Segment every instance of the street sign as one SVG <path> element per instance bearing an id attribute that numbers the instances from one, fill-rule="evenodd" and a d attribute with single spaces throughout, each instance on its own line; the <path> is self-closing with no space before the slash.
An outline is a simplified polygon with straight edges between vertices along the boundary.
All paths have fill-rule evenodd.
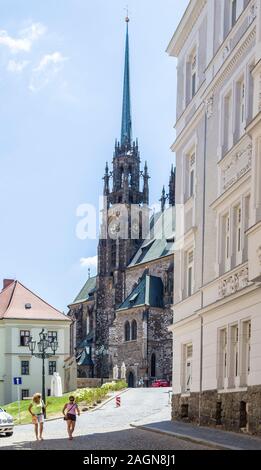
<path id="1" fill-rule="evenodd" d="M 18 410 L 19 424 L 21 423 L 21 419 L 20 406 L 20 387 L 22 384 L 22 377 L 14 377 L 13 380 L 14 385 L 18 385 L 17 390 L 18 406 Z"/>
<path id="2" fill-rule="evenodd" d="M 22 377 L 14 377 L 13 379 L 14 385 L 21 385 L 22 383 Z"/>

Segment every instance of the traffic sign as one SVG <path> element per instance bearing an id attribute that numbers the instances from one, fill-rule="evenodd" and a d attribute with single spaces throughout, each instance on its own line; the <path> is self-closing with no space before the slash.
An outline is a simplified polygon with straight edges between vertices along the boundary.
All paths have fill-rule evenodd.
<path id="1" fill-rule="evenodd" d="M 14 377 L 13 379 L 14 385 L 21 385 L 22 383 L 22 377 Z"/>

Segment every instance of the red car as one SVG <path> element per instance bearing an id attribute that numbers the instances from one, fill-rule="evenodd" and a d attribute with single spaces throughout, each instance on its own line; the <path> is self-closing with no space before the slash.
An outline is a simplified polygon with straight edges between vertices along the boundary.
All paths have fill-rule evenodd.
<path id="1" fill-rule="evenodd" d="M 170 387 L 170 382 L 164 379 L 158 379 L 153 382 L 151 386 L 154 387 Z"/>

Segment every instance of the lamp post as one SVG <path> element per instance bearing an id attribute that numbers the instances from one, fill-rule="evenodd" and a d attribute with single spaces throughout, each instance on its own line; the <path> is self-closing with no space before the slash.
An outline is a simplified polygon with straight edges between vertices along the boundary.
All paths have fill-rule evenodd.
<path id="1" fill-rule="evenodd" d="M 98 346 L 95 352 L 97 357 L 100 358 L 101 368 L 100 366 L 101 372 L 101 385 L 103 385 L 103 367 L 104 359 L 103 361 L 104 356 L 108 354 L 109 353 L 108 349 L 106 349 L 104 345 L 101 345 L 99 348 Z"/>
<path id="2" fill-rule="evenodd" d="M 36 340 L 35 342 L 31 336 L 27 345 L 32 355 L 33 356 L 42 359 L 42 399 L 45 405 L 46 404 L 45 381 L 45 359 L 49 358 L 54 355 L 58 347 L 58 341 L 52 340 L 54 341 L 48 341 L 48 332 L 43 328 L 39 334 L 39 340 L 37 343 L 39 353 L 35 352 L 36 344 Z M 47 352 L 48 348 L 51 348 L 52 352 Z"/>

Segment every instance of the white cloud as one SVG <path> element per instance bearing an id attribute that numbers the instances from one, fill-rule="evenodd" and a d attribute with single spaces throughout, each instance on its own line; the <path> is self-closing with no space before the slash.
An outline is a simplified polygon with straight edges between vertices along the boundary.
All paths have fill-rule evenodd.
<path id="1" fill-rule="evenodd" d="M 63 56 L 60 52 L 55 52 L 53 53 L 44 55 L 37 66 L 33 70 L 32 76 L 29 88 L 32 92 L 38 91 L 43 88 L 50 83 L 61 70 L 63 66 L 63 64 L 68 58 Z"/>
<path id="2" fill-rule="evenodd" d="M 97 269 L 97 265 L 98 259 L 97 255 L 92 257 L 82 258 L 80 260 L 80 265 L 83 267 L 93 268 Z"/>
<path id="3" fill-rule="evenodd" d="M 6 46 L 12 53 L 26 52 L 30 52 L 31 49 L 34 42 L 46 32 L 46 27 L 40 23 L 32 23 L 30 26 L 20 32 L 18 38 L 15 38 L 9 35 L 7 31 L 4 30 L 0 30 L 0 45 Z"/>
<path id="4" fill-rule="evenodd" d="M 34 70 L 35 72 L 39 72 L 44 70 L 48 67 L 52 65 L 55 65 L 60 64 L 66 61 L 68 59 L 64 57 L 63 57 L 61 53 L 60 52 L 56 52 L 51 54 L 46 54 L 41 60 L 39 64 Z"/>
<path id="5" fill-rule="evenodd" d="M 7 65 L 7 69 L 9 72 L 18 73 L 22 72 L 28 65 L 31 62 L 25 60 L 21 61 L 9 60 L 8 64 Z"/>

